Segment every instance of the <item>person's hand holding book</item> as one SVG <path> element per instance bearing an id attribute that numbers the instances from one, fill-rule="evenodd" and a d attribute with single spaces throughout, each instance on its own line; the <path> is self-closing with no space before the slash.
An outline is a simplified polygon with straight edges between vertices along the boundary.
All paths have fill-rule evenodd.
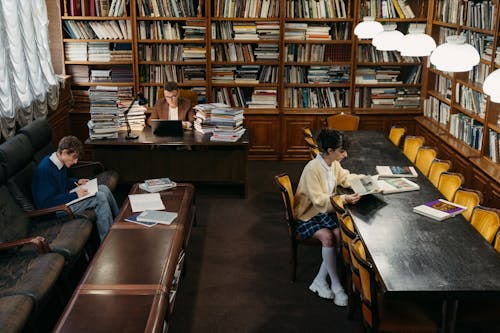
<path id="1" fill-rule="evenodd" d="M 344 199 L 346 203 L 351 204 L 355 204 L 359 201 L 361 197 L 358 193 L 356 193 L 352 194 L 346 195 Z"/>

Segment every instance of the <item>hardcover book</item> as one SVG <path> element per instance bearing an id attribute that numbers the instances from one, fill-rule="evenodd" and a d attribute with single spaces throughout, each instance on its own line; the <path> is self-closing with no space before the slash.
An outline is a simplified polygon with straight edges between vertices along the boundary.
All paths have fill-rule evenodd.
<path id="1" fill-rule="evenodd" d="M 124 219 L 127 222 L 135 223 L 141 225 L 148 227 L 151 227 L 157 224 L 158 223 L 152 222 L 142 222 L 137 220 L 137 218 L 140 213 L 136 213 Z"/>
<path id="2" fill-rule="evenodd" d="M 376 166 L 376 170 L 380 177 L 417 177 L 418 175 L 414 167 L 410 166 Z"/>
<path id="3" fill-rule="evenodd" d="M 415 207 L 414 206 L 413 211 L 417 213 L 434 219 L 440 221 L 457 215 L 463 212 L 467 208 L 465 207 L 442 199 L 438 199 Z"/>
<path id="4" fill-rule="evenodd" d="M 149 222 L 165 224 L 170 224 L 174 221 L 178 214 L 173 212 L 160 211 L 154 210 L 145 210 L 137 216 L 137 221 L 144 222 Z"/>
<path id="5" fill-rule="evenodd" d="M 377 183 L 383 194 L 387 194 L 394 193 L 412 191 L 418 190 L 420 189 L 419 185 L 405 178 L 387 178 L 385 179 L 378 179 Z"/>

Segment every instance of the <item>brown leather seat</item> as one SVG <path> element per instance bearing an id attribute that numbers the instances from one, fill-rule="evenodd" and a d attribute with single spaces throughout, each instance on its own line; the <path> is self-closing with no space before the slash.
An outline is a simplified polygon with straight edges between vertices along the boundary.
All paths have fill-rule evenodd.
<path id="1" fill-rule="evenodd" d="M 8 296 L 0 297 L 0 314 L 0 332 L 5 333 L 14 333 L 21 332 L 26 325 L 27 322 L 34 307 L 34 302 L 31 297 L 24 295 L 12 295 Z"/>

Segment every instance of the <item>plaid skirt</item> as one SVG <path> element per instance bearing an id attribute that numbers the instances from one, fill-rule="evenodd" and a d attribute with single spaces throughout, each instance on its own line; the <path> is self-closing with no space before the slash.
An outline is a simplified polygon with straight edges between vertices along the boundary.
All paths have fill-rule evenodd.
<path id="1" fill-rule="evenodd" d="M 297 224 L 296 231 L 299 236 L 303 239 L 309 238 L 317 231 L 323 228 L 333 229 L 338 228 L 338 221 L 335 213 L 332 214 L 320 213 L 306 221 L 301 221 Z"/>

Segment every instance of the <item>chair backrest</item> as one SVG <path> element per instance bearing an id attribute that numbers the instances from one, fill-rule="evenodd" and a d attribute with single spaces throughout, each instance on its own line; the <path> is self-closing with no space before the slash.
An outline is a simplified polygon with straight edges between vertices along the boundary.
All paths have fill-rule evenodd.
<path id="1" fill-rule="evenodd" d="M 375 276 L 373 266 L 367 259 L 366 251 L 364 245 L 359 237 L 356 237 L 350 244 L 351 256 L 353 263 L 359 270 L 359 274 L 361 285 L 360 293 L 361 297 L 361 304 L 363 320 L 365 324 L 372 328 L 378 326 L 379 319 L 378 314 L 378 307 L 376 289 Z"/>
<path id="2" fill-rule="evenodd" d="M 435 187 L 438 187 L 439 179 L 441 174 L 450 170 L 452 165 L 452 161 L 446 160 L 434 159 L 431 164 L 429 171 L 428 178 Z"/>
<path id="3" fill-rule="evenodd" d="M 313 138 L 312 130 L 308 127 L 305 127 L 302 129 L 304 137 L 306 138 L 308 137 Z"/>
<path id="4" fill-rule="evenodd" d="M 412 162 L 415 162 L 416 157 L 418 149 L 422 146 L 423 146 L 425 142 L 425 138 L 421 136 L 407 136 L 404 141 L 403 150 L 403 152 L 408 159 Z"/>
<path id="5" fill-rule="evenodd" d="M 392 143 L 396 146 L 399 147 L 401 142 L 401 140 L 404 135 L 406 131 L 406 129 L 407 128 L 403 127 L 392 126 L 389 133 L 389 138 Z"/>
<path id="6" fill-rule="evenodd" d="M 294 200 L 294 195 L 292 185 L 289 177 L 287 173 L 282 173 L 282 174 L 275 176 L 275 180 L 281 192 L 285 210 L 285 217 L 287 221 L 289 228 L 290 236 L 294 232 L 295 224 L 295 218 L 293 210 Z"/>
<path id="7" fill-rule="evenodd" d="M 340 230 L 342 250 L 342 255 L 345 263 L 351 266 L 352 262 L 349 249 L 349 244 L 356 238 L 357 234 L 355 230 L 352 218 L 348 213 L 343 214 L 338 220 L 340 225 Z"/>
<path id="8" fill-rule="evenodd" d="M 482 193 L 476 190 L 464 188 L 460 188 L 455 192 L 454 202 L 460 205 L 468 207 L 462 214 L 466 219 L 468 221 L 470 221 L 473 209 L 477 206 L 482 204 L 483 197 Z"/>
<path id="9" fill-rule="evenodd" d="M 416 167 L 426 176 L 428 176 L 429 170 L 431 165 L 433 161 L 436 157 L 437 156 L 437 152 L 435 148 L 432 147 L 422 146 L 418 149 L 416 157 L 415 162 Z"/>
<path id="10" fill-rule="evenodd" d="M 464 181 L 464 177 L 461 173 L 453 172 L 443 172 L 439 179 L 438 185 L 438 189 L 444 196 L 448 201 L 453 201 L 456 191 L 463 185 Z"/>
<path id="11" fill-rule="evenodd" d="M 493 245 L 495 250 L 500 254 L 500 229 L 499 232 L 498 231 L 495 239 L 494 245 Z"/>
<path id="12" fill-rule="evenodd" d="M 330 197 L 330 199 L 331 203 L 335 210 L 336 214 L 339 219 L 346 213 L 343 200 L 341 195 L 334 195 Z"/>
<path id="13" fill-rule="evenodd" d="M 305 137 L 304 139 L 309 150 L 311 160 L 312 159 L 314 159 L 319 153 L 319 149 L 313 137 Z"/>
<path id="14" fill-rule="evenodd" d="M 470 222 L 473 227 L 485 238 L 487 242 L 492 243 L 492 242 L 500 227 L 500 210 L 494 208 L 490 208 L 481 206 L 476 206 L 473 211 Z"/>
<path id="15" fill-rule="evenodd" d="M 41 161 L 44 157 L 54 152 L 56 148 L 52 142 L 52 131 L 49 123 L 46 118 L 41 118 L 31 122 L 31 123 L 19 129 L 19 133 L 25 134 L 28 138 L 33 148 L 33 160 L 37 163 Z"/>
<path id="16" fill-rule="evenodd" d="M 358 130 L 360 118 L 357 116 L 346 114 L 341 113 L 341 114 L 334 115 L 327 118 L 327 127 L 333 129 L 343 131 L 354 131 Z"/>

